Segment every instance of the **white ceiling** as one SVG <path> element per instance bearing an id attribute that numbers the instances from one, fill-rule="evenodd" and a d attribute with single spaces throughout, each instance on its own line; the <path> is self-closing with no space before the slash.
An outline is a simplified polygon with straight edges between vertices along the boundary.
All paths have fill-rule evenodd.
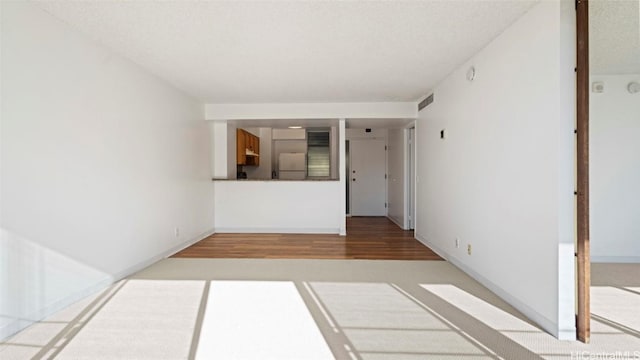
<path id="1" fill-rule="evenodd" d="M 135 1 L 49 1 L 37 3 L 41 8 L 97 41 L 125 56 L 195 97 L 206 103 L 271 103 L 414 101 L 426 95 L 439 81 L 483 47 L 528 10 L 537 0 L 514 0 L 348 1 L 211 1 L 205 2 L 183 1 Z"/>
<path id="2" fill-rule="evenodd" d="M 590 0 L 589 12 L 590 30 L 590 69 L 592 74 L 640 74 L 640 0 Z"/>

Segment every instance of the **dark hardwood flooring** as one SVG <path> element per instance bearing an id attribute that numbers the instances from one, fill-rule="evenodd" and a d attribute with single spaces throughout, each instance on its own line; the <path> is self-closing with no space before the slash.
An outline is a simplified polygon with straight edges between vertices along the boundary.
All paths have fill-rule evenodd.
<path id="1" fill-rule="evenodd" d="M 214 234 L 183 250 L 172 256 L 176 258 L 281 258 L 310 259 L 375 259 L 398 260 L 442 260 L 438 255 L 418 241 L 414 239 L 413 231 L 405 231 L 385 217 L 352 217 L 347 219 L 347 236 L 343 236 L 328 234 L 230 234 L 226 233 Z"/>

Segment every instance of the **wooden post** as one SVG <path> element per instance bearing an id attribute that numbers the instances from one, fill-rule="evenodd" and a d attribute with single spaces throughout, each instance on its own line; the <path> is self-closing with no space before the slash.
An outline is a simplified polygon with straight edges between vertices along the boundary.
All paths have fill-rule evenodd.
<path id="1" fill-rule="evenodd" d="M 590 340 L 590 255 L 589 222 L 589 35 L 588 0 L 576 0 L 577 48 L 577 186 L 577 277 L 578 284 L 577 295 L 578 302 L 577 317 L 577 339 L 588 344 Z"/>

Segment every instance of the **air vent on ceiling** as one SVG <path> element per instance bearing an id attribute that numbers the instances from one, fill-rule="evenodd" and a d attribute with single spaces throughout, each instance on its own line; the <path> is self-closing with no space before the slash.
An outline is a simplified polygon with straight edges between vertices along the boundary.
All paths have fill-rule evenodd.
<path id="1" fill-rule="evenodd" d="M 418 111 L 422 110 L 424 108 L 430 104 L 434 101 L 434 95 L 433 93 L 430 95 L 418 104 Z"/>

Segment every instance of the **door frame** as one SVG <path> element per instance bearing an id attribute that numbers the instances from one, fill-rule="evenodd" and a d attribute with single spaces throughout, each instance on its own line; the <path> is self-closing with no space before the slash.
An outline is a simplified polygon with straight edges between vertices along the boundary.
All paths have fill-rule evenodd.
<path id="1" fill-rule="evenodd" d="M 405 177 L 405 228 L 408 230 L 415 230 L 416 214 L 416 190 L 415 186 L 416 182 L 416 153 L 415 122 L 405 129 Z"/>
<path id="2" fill-rule="evenodd" d="M 344 140 L 345 148 L 345 161 L 346 185 L 345 189 L 346 193 L 345 199 L 346 213 L 346 217 L 351 217 L 350 209 L 351 205 L 351 192 L 350 169 L 351 160 L 350 155 L 350 142 L 349 138 Z"/>

